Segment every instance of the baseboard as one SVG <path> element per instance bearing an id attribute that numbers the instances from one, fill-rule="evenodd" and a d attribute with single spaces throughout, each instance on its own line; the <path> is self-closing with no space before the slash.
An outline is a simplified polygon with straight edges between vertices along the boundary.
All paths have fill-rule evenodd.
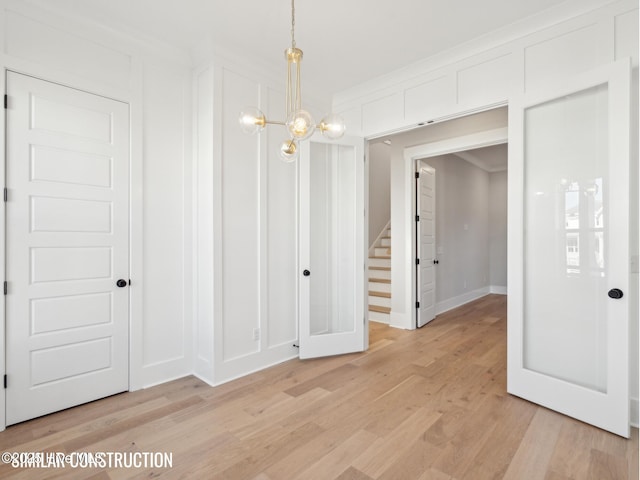
<path id="1" fill-rule="evenodd" d="M 489 287 L 490 289 L 490 293 L 493 294 L 507 295 L 507 287 L 505 286 L 499 286 L 493 285 Z"/>
<path id="2" fill-rule="evenodd" d="M 215 383 L 214 383 L 207 378 L 197 373 L 193 373 L 192 375 L 203 382 L 212 387 L 216 386 Z"/>
<path id="3" fill-rule="evenodd" d="M 389 325 L 389 321 L 385 321 L 377 319 L 371 318 L 370 316 L 369 321 L 369 322 L 373 322 L 382 324 Z"/>
<path id="4" fill-rule="evenodd" d="M 478 299 L 489 294 L 491 288 L 487 286 L 476 290 L 436 303 L 436 315 L 438 315 Z"/>
<path id="5" fill-rule="evenodd" d="M 298 359 L 300 355 L 296 354 L 294 355 L 289 355 L 269 361 L 263 365 L 260 365 L 254 368 L 250 368 L 245 371 L 241 371 L 232 373 L 221 374 L 219 371 L 215 382 L 211 383 L 205 380 L 205 382 L 213 386 L 218 386 L 246 376 L 266 369 L 294 359 Z"/>
<path id="6" fill-rule="evenodd" d="M 630 398 L 630 425 L 636 428 L 640 428 L 639 407 L 640 403 L 638 398 Z"/>

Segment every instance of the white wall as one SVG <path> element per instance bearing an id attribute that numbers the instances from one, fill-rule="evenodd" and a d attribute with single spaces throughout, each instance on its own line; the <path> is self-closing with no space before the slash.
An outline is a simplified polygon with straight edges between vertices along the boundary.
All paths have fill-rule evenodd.
<path id="1" fill-rule="evenodd" d="M 382 142 L 369 144 L 369 217 L 368 244 L 370 247 L 390 220 L 390 147 Z"/>
<path id="2" fill-rule="evenodd" d="M 163 44 L 157 44 L 120 34 L 95 24 L 61 16 L 54 11 L 43 10 L 20 1 L 0 0 L 0 63 L 2 67 L 129 103 L 131 114 L 131 225 L 130 316 L 131 334 L 130 389 L 137 389 L 189 374 L 192 370 L 192 271 L 191 132 L 192 114 L 191 73 L 188 54 Z M 4 359 L 4 339 L 0 343 L 0 359 Z M 0 86 L 4 90 L 4 71 Z M 0 131 L 5 131 L 3 122 Z"/>
<path id="3" fill-rule="evenodd" d="M 507 283 L 507 184 L 508 174 L 506 170 L 501 172 L 493 172 L 489 174 L 489 263 L 490 267 L 489 280 L 492 292 L 497 293 L 506 293 Z"/>
<path id="4" fill-rule="evenodd" d="M 216 50 L 195 72 L 196 177 L 196 291 L 195 374 L 210 384 L 218 384 L 297 356 L 298 320 L 298 211 L 297 207 L 298 163 L 283 163 L 279 157 L 279 146 L 285 138 L 285 129 L 279 126 L 269 126 L 260 135 L 248 136 L 238 128 L 238 114 L 244 106 L 258 106 L 270 119 L 284 118 L 284 81 L 277 73 L 253 68 L 250 61 L 231 60 Z M 313 99 L 306 96 L 303 100 L 306 106 L 313 105 Z M 317 109 L 310 108 L 315 118 L 320 118 Z"/>

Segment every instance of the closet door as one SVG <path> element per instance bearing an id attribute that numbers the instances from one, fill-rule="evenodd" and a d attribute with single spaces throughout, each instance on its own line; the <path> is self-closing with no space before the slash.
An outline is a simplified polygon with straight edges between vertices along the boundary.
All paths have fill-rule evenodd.
<path id="1" fill-rule="evenodd" d="M 129 109 L 127 104 L 10 71 L 7 76 L 8 104 L 7 114 L 6 291 L 7 362 L 6 419 L 11 424 L 127 390 L 129 361 Z"/>

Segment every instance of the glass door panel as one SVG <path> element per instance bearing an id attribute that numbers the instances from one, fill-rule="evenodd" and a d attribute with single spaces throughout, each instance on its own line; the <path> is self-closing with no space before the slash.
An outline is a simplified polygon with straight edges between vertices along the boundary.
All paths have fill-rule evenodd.
<path id="1" fill-rule="evenodd" d="M 311 335 L 320 335 L 344 332 L 353 332 L 355 328 L 356 286 L 356 265 L 354 261 L 356 245 L 356 199 L 355 156 L 352 147 L 312 142 L 310 146 L 312 159 L 310 166 L 310 271 L 311 309 L 310 313 Z"/>
<path id="2" fill-rule="evenodd" d="M 608 242 L 609 177 L 608 100 L 607 85 L 601 85 L 528 108 L 524 112 L 525 144 L 524 158 L 525 200 L 525 214 L 524 364 L 525 368 L 601 392 L 607 392 L 607 305 L 610 300 L 606 295 L 608 278 L 605 246 Z"/>

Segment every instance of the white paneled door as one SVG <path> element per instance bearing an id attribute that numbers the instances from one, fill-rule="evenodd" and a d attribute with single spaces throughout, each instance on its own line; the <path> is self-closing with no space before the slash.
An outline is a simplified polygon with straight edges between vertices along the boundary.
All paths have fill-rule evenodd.
<path id="1" fill-rule="evenodd" d="M 436 256 L 435 231 L 435 177 L 436 173 L 433 167 L 419 163 L 418 177 L 416 181 L 416 210 L 419 216 L 416 227 L 417 237 L 417 263 L 416 267 L 417 275 L 417 296 L 419 304 L 417 308 L 417 328 L 422 327 L 435 318 L 435 292 L 436 282 L 435 267 L 437 263 Z"/>
<path id="2" fill-rule="evenodd" d="M 300 297 L 299 333 L 300 359 L 362 351 L 368 347 L 368 325 L 365 316 L 365 255 L 366 243 L 364 234 L 366 230 L 364 204 L 365 196 L 363 138 L 344 138 L 337 141 L 327 142 L 320 138 L 314 138 L 302 143 L 302 151 L 299 168 L 299 193 Z"/>
<path id="3" fill-rule="evenodd" d="M 625 437 L 629 437 L 629 309 L 638 292 L 630 291 L 629 222 L 630 68 L 628 62 L 619 62 L 574 79 L 561 89 L 532 93 L 509 105 L 509 229 L 508 392 Z"/>
<path id="4" fill-rule="evenodd" d="M 9 71 L 7 77 L 8 107 L 7 111 L 6 294 L 7 364 L 6 415 L 8 425 L 120 392 L 128 389 L 129 265 L 128 253 L 129 195 L 129 112 L 127 104 Z"/>

